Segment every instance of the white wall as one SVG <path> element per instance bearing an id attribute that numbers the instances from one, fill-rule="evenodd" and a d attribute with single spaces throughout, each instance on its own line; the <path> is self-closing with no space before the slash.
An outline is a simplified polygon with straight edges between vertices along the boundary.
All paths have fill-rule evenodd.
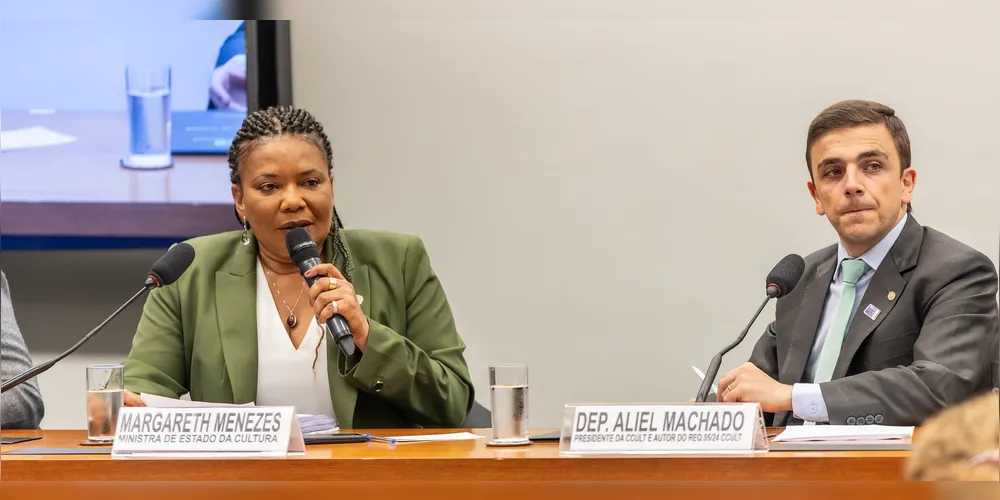
<path id="1" fill-rule="evenodd" d="M 996 65 L 998 4 L 922 1 L 838 2 L 835 7 L 791 0 L 761 2 L 613 1 L 424 2 L 283 2 L 271 16 L 292 19 L 294 100 L 322 119 L 335 147 L 337 203 L 348 226 L 390 229 L 422 235 L 453 304 L 481 402 L 488 406 L 487 365 L 494 362 L 525 361 L 531 368 L 531 415 L 533 426 L 555 426 L 564 403 L 607 401 L 682 401 L 694 396 L 698 382 L 689 365 L 705 366 L 713 353 L 740 331 L 762 297 L 764 275 L 785 253 L 806 253 L 836 240 L 828 222 L 813 214 L 803 156 L 806 126 L 822 107 L 844 98 L 875 98 L 894 107 L 910 129 L 917 180 L 914 217 L 969 243 L 997 260 L 1000 217 L 995 189 L 1000 176 L 991 159 L 999 106 L 1000 66 Z M 48 267 L 46 254 L 3 256 L 21 321 L 34 354 L 41 359 L 72 342 L 126 299 L 155 254 L 116 255 L 59 254 L 62 264 Z M 82 355 L 41 379 L 49 409 L 45 427 L 82 426 Z M 138 306 L 88 351 L 94 359 L 124 356 Z M 744 346 L 729 355 L 723 369 L 742 363 L 773 310 L 770 306 Z M 84 264 L 93 276 L 112 275 L 98 290 L 65 269 Z"/>
<path id="2" fill-rule="evenodd" d="M 805 187 L 804 142 L 808 123 L 824 106 L 845 98 L 874 98 L 894 107 L 910 129 L 917 181 L 914 217 L 997 257 L 1000 214 L 995 188 L 1000 176 L 992 161 L 1000 102 L 998 3 L 979 2 L 976 19 L 968 17 L 964 2 L 904 1 L 815 3 L 790 0 L 761 2 L 605 1 L 556 1 L 309 2 L 309 18 L 298 3 L 287 2 L 274 16 L 292 19 L 294 102 L 318 114 L 331 136 L 336 160 L 337 202 L 347 225 L 398 230 L 423 236 L 456 312 L 481 402 L 488 404 L 487 365 L 494 362 L 525 361 L 531 370 L 531 414 L 534 425 L 555 426 L 564 403 L 604 401 L 683 401 L 694 396 L 699 382 L 689 365 L 706 366 L 712 354 L 738 334 L 763 296 L 764 276 L 788 252 L 806 253 L 836 241 L 830 225 L 816 214 Z M 726 358 L 724 370 L 744 361 L 765 324 L 762 320 L 744 345 Z"/>

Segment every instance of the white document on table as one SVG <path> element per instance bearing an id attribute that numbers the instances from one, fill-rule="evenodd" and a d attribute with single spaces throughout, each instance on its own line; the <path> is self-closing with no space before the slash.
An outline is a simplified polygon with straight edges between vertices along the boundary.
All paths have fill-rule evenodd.
<path id="1" fill-rule="evenodd" d="M 59 133 L 42 126 L 10 130 L 0 131 L 0 151 L 11 151 L 15 150 L 59 145 L 64 144 L 71 143 L 77 140 L 75 137 Z"/>
<path id="2" fill-rule="evenodd" d="M 913 438 L 914 426 L 853 425 L 796 425 L 786 427 L 779 435 L 774 438 L 773 442 L 837 441 L 872 441 L 906 439 Z"/>
<path id="3" fill-rule="evenodd" d="M 385 439 L 392 440 L 398 443 L 409 442 L 438 442 L 447 441 L 470 440 L 479 439 L 484 436 L 477 435 L 467 432 L 460 432 L 456 433 L 434 434 L 400 436 L 388 437 L 379 439 Z"/>
<path id="4" fill-rule="evenodd" d="M 234 404 L 192 401 L 176 399 L 149 394 L 141 394 L 140 398 L 148 407 L 157 408 L 200 408 L 223 407 L 253 407 L 256 405 L 252 402 L 241 404 Z"/>

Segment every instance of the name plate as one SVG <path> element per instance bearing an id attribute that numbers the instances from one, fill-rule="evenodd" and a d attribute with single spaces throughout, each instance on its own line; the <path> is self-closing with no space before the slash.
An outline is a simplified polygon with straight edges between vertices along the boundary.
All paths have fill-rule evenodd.
<path id="1" fill-rule="evenodd" d="M 284 456 L 290 453 L 304 453 L 305 446 L 294 407 L 235 407 L 181 408 L 124 407 L 120 411 L 112 449 L 112 457 L 153 457 L 176 456 L 230 457 L 263 457 Z"/>
<path id="2" fill-rule="evenodd" d="M 699 404 L 632 405 L 566 405 L 560 441 L 560 454 L 569 455 L 633 454 L 655 455 L 690 454 L 748 454 L 767 451 L 768 446 L 762 411 L 757 403 L 703 403 Z"/>

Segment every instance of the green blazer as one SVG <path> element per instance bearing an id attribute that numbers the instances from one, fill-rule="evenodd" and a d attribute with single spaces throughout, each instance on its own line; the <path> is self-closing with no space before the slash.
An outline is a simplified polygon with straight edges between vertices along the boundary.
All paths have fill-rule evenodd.
<path id="1" fill-rule="evenodd" d="M 349 360 L 327 337 L 328 372 L 332 403 L 341 428 L 461 427 L 474 401 L 474 390 L 464 356 L 465 345 L 459 334 L 444 291 L 431 266 L 421 238 L 367 230 L 341 230 L 352 266 L 347 270 L 358 293 L 364 297 L 361 306 L 371 325 L 365 354 L 358 352 Z M 123 371 L 127 390 L 176 398 L 188 392 L 192 400 L 225 403 L 245 403 L 255 400 L 258 367 L 256 309 L 256 238 L 248 246 L 240 243 L 240 230 L 190 239 L 197 257 L 176 283 L 150 291 Z M 334 237 L 330 233 L 324 246 L 324 259 L 343 271 L 344 255 L 334 256 Z"/>

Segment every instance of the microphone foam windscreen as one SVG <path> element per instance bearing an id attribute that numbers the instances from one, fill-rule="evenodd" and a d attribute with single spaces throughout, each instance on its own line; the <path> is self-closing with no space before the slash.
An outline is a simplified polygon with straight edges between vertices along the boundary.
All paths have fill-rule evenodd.
<path id="1" fill-rule="evenodd" d="M 319 250 L 307 230 L 301 227 L 297 227 L 287 232 L 285 238 L 286 246 L 289 252 L 289 255 L 293 262 L 299 263 L 311 258 L 319 258 Z"/>
<path id="2" fill-rule="evenodd" d="M 170 249 L 152 265 L 150 272 L 158 281 L 160 286 L 166 286 L 176 281 L 188 268 L 193 261 L 195 254 L 195 250 L 189 244 L 181 242 L 177 244 Z"/>
<path id="3" fill-rule="evenodd" d="M 767 286 L 774 285 L 779 288 L 779 297 L 790 293 L 799 281 L 804 271 L 804 259 L 800 256 L 796 254 L 789 254 L 776 264 L 767 277 Z"/>

